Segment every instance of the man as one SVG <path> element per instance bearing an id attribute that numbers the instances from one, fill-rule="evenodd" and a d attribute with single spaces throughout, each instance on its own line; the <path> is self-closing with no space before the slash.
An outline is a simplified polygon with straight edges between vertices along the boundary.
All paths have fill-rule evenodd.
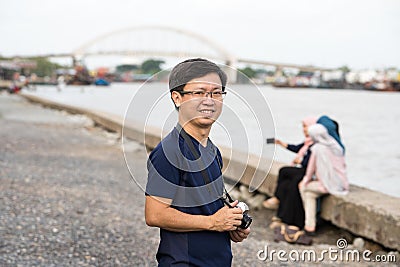
<path id="1" fill-rule="evenodd" d="M 224 188 L 221 170 L 222 164 L 222 158 L 218 149 L 208 138 L 212 126 L 221 113 L 227 78 L 225 73 L 215 64 L 207 60 L 201 59 L 190 59 L 176 65 L 170 73 L 169 85 L 172 99 L 178 112 L 178 123 L 171 133 L 162 140 L 149 156 L 148 165 L 148 179 L 146 190 L 145 216 L 147 225 L 160 228 L 160 242 L 156 258 L 160 266 L 230 266 L 232 259 L 231 245 L 229 241 L 242 242 L 248 235 L 251 229 L 239 229 L 243 215 L 240 208 L 230 208 L 224 205 L 223 194 Z M 238 202 L 234 201 L 230 206 L 235 207 Z"/>

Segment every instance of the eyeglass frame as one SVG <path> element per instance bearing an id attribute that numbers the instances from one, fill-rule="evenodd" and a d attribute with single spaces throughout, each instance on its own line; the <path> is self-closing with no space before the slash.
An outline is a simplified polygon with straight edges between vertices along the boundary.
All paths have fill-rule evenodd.
<path id="1" fill-rule="evenodd" d="M 221 99 L 224 99 L 227 93 L 226 91 L 221 91 L 223 90 L 217 91 L 210 91 L 210 92 L 198 90 L 199 91 L 190 91 L 178 90 L 180 91 L 175 91 L 177 92 L 181 94 L 181 95 L 190 94 L 196 98 L 207 98 L 209 94 L 212 100 L 213 99 L 217 99 L 212 96 L 216 93 L 221 93 Z M 195 93 L 202 94 L 202 96 L 195 95 Z"/>

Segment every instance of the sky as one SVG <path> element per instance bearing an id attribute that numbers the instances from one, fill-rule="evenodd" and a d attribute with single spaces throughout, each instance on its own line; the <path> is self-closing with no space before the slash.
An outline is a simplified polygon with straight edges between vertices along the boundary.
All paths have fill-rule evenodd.
<path id="1" fill-rule="evenodd" d="M 268 0 L 262 1 L 248 0 L 244 1 L 234 0 L 227 1 L 217 0 L 186 1 L 182 0 L 154 1 L 119 0 L 108 1 L 100 0 L 0 0 L 0 56 L 35 55 L 51 53 L 64 53 L 72 51 L 81 45 L 102 34 L 131 26 L 160 25 L 183 29 L 205 36 L 239 58 L 325 67 L 331 68 L 346 65 L 353 69 L 358 69 L 396 67 L 400 70 L 400 0 L 394 0 Z"/>

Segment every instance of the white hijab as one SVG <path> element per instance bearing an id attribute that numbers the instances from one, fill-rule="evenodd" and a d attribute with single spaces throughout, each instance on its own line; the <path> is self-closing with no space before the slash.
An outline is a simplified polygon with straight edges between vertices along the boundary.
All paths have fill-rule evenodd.
<path id="1" fill-rule="evenodd" d="M 327 128 L 320 124 L 316 124 L 309 127 L 308 131 L 309 135 L 313 140 L 314 144 L 311 149 L 316 158 L 316 174 L 330 194 L 343 195 L 348 193 L 349 186 L 346 173 L 346 166 L 344 156 L 344 150 L 334 138 L 328 134 Z"/>

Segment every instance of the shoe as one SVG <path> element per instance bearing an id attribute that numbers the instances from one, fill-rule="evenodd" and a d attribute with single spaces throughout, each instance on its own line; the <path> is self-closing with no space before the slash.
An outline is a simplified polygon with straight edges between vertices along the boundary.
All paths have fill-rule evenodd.
<path id="1" fill-rule="evenodd" d="M 283 224 L 282 220 L 278 217 L 277 216 L 273 216 L 271 219 L 271 224 L 269 226 L 270 229 L 275 229 L 273 228 L 279 227 Z"/>
<path id="2" fill-rule="evenodd" d="M 281 218 L 277 217 L 278 216 L 273 216 L 271 219 L 272 222 L 278 221 L 281 222 L 282 221 Z"/>
<path id="3" fill-rule="evenodd" d="M 268 199 L 263 202 L 263 206 L 268 209 L 275 210 L 277 210 L 279 206 L 279 201 L 276 197 L 272 197 Z"/>
<path id="4" fill-rule="evenodd" d="M 281 226 L 283 223 L 284 222 L 278 221 L 272 221 L 270 225 L 269 226 L 270 229 L 274 229 Z"/>
<path id="5" fill-rule="evenodd" d="M 305 234 L 308 236 L 315 237 L 316 235 L 316 231 L 310 231 L 304 230 Z"/>

